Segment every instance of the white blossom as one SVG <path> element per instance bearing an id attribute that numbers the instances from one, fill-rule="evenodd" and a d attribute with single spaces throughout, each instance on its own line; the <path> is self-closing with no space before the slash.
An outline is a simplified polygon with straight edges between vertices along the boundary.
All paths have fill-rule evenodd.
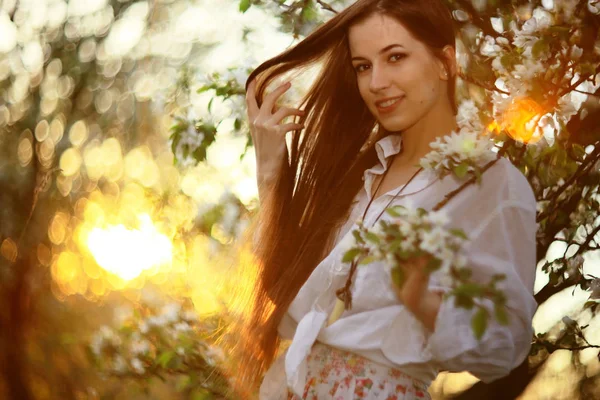
<path id="1" fill-rule="evenodd" d="M 244 67 L 238 67 L 234 68 L 229 68 L 223 75 L 223 79 L 226 81 L 232 81 L 236 84 L 241 87 L 245 87 L 245 85 L 249 75 L 248 69 Z"/>
<path id="2" fill-rule="evenodd" d="M 559 99 L 557 103 L 556 112 L 557 116 L 563 120 L 564 122 L 568 122 L 572 116 L 576 114 L 578 110 L 573 103 L 571 99 L 570 93 L 563 96 Z"/>
<path id="3" fill-rule="evenodd" d="M 106 326 L 102 326 L 99 331 L 94 334 L 90 342 L 91 349 L 96 356 L 101 356 L 101 355 L 105 347 L 117 347 L 122 343 L 121 339 L 110 327 Z"/>
<path id="4" fill-rule="evenodd" d="M 523 59 L 523 64 L 519 64 L 515 65 L 512 74 L 517 79 L 525 81 L 529 81 L 537 75 L 542 73 L 546 71 L 546 67 L 538 60 L 527 58 Z"/>
<path id="5" fill-rule="evenodd" d="M 462 102 L 459 106 L 457 111 L 457 115 L 456 119 L 459 130 L 467 130 L 477 132 L 482 132 L 484 128 L 479 115 L 479 111 L 475 104 L 476 103 L 472 100 L 469 99 Z"/>
<path id="6" fill-rule="evenodd" d="M 198 316 L 196 312 L 192 310 L 186 310 L 182 315 L 182 319 L 189 322 L 194 322 L 198 320 Z"/>
<path id="7" fill-rule="evenodd" d="M 150 351 L 150 344 L 147 340 L 143 339 L 139 339 L 131 342 L 130 346 L 130 350 L 133 355 L 139 355 L 144 354 Z"/>
<path id="8" fill-rule="evenodd" d="M 575 329 L 578 325 L 576 321 L 567 316 L 562 317 L 562 321 L 567 327 Z"/>
<path id="9" fill-rule="evenodd" d="M 486 35 L 482 44 L 480 48 L 480 53 L 485 56 L 492 57 L 494 57 L 498 55 L 502 50 L 502 49 L 496 42 L 496 41 L 493 36 Z"/>
<path id="10" fill-rule="evenodd" d="M 341 253 L 342 254 L 344 254 L 352 248 L 357 246 L 356 240 L 352 232 L 354 229 L 353 227 L 351 230 L 347 232 L 343 238 L 340 241 L 337 246 L 338 246 Z"/>
<path id="11" fill-rule="evenodd" d="M 120 373 L 124 373 L 127 369 L 127 365 L 125 359 L 120 355 L 116 355 L 113 361 L 113 365 L 112 367 L 115 372 Z"/>
<path id="12" fill-rule="evenodd" d="M 441 286 L 442 285 L 444 287 L 452 287 L 453 283 L 452 277 L 448 274 L 449 273 L 444 272 L 442 273 L 441 273 L 438 279 Z"/>
<path id="13" fill-rule="evenodd" d="M 421 231 L 419 232 L 421 240 L 420 247 L 421 249 L 433 254 L 438 253 L 444 245 L 446 240 L 447 234 L 446 230 L 439 227 L 435 227 L 430 231 Z"/>
<path id="14" fill-rule="evenodd" d="M 498 56 L 497 58 L 496 56 L 492 62 L 492 68 L 498 72 L 502 74 L 506 73 L 507 71 L 501 61 L 501 57 Z"/>
<path id="15" fill-rule="evenodd" d="M 164 306 L 161 311 L 161 317 L 164 317 L 165 321 L 168 323 L 176 322 L 179 318 L 179 313 L 181 309 L 181 305 L 177 303 L 171 303 Z"/>
<path id="16" fill-rule="evenodd" d="M 220 348 L 213 346 L 209 346 L 206 351 L 205 354 L 205 359 L 209 364 L 214 366 L 218 362 L 222 362 L 225 360 L 225 356 L 223 352 Z"/>
<path id="17" fill-rule="evenodd" d="M 488 138 L 465 129 L 458 132 L 452 132 L 441 139 L 439 137 L 429 146 L 434 150 L 421 159 L 420 164 L 423 168 L 433 170 L 441 177 L 451 173 L 451 163 L 457 164 L 463 161 L 469 161 L 468 171 L 474 171 L 472 163 L 480 167 L 496 158 L 496 154 L 493 151 L 493 142 Z M 442 162 L 433 162 L 436 160 L 442 159 Z M 437 155 L 434 153 L 442 153 Z"/>
<path id="18" fill-rule="evenodd" d="M 180 322 L 176 324 L 175 324 L 174 328 L 175 332 L 179 333 L 180 332 L 185 332 L 183 333 L 189 332 L 192 330 L 191 326 L 186 322 Z"/>
<path id="19" fill-rule="evenodd" d="M 467 257 L 461 254 L 457 254 L 454 260 L 454 265 L 458 268 L 463 268 L 467 266 L 467 261 L 468 263 Z"/>
<path id="20" fill-rule="evenodd" d="M 149 326 L 147 322 L 145 321 L 141 321 L 138 326 L 139 331 L 145 334 L 146 333 L 149 331 Z"/>
<path id="21" fill-rule="evenodd" d="M 439 210 L 437 211 L 431 211 L 426 214 L 424 218 L 426 222 L 428 222 L 435 226 L 445 226 L 450 220 L 447 214 L 444 210 Z"/>
<path id="22" fill-rule="evenodd" d="M 134 371 L 140 375 L 145 373 L 145 369 L 142 362 L 137 358 L 133 358 L 131 361 L 131 365 Z"/>

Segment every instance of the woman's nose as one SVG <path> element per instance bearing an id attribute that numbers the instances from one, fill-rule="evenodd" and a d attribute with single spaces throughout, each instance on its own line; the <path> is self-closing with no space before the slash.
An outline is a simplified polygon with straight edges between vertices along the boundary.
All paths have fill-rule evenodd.
<path id="1" fill-rule="evenodd" d="M 372 68 L 371 78 L 369 88 L 374 93 L 386 88 L 391 84 L 389 78 L 383 69 L 379 67 L 374 65 Z"/>

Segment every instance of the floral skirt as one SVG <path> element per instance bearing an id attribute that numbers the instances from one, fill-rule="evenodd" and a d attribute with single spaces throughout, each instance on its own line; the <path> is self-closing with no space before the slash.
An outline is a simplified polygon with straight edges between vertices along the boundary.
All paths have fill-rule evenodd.
<path id="1" fill-rule="evenodd" d="M 307 380 L 302 399 L 288 391 L 288 400 L 354 400 L 358 399 L 379 400 L 396 400 L 431 399 L 426 384 L 412 377 L 397 369 L 388 367 L 371 361 L 353 353 L 337 349 L 317 342 L 313 347 L 307 359 L 308 369 Z"/>

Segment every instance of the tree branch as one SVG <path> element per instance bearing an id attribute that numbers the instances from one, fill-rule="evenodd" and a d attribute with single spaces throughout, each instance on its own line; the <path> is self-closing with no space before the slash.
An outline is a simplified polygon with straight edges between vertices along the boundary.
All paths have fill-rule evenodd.
<path id="1" fill-rule="evenodd" d="M 474 84 L 483 88 L 490 91 L 495 91 L 503 94 L 510 95 L 510 93 L 502 90 L 494 86 L 490 86 L 482 82 L 476 81 L 474 78 L 467 75 L 462 71 L 458 69 L 457 75 L 462 79 L 470 83 Z"/>
<path id="2" fill-rule="evenodd" d="M 336 10 L 330 5 L 322 0 L 316 0 L 319 5 L 325 10 L 332 12 L 332 13 L 336 14 L 339 12 Z"/>
<path id="3" fill-rule="evenodd" d="M 582 163 L 574 174 L 555 192 L 545 200 L 552 200 L 560 195 L 569 186 L 576 180 L 582 176 L 589 171 L 585 170 L 590 166 L 594 167 L 593 166 L 600 158 L 600 146 L 598 146 Z M 554 207 L 548 209 L 536 217 L 536 222 L 539 222 L 546 218 L 562 204 L 560 202 L 556 202 Z"/>

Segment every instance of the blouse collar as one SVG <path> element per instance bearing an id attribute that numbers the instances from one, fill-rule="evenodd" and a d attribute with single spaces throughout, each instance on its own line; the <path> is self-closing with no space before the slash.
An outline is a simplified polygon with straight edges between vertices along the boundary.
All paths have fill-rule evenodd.
<path id="1" fill-rule="evenodd" d="M 402 148 L 402 135 L 396 134 L 392 134 L 379 139 L 375 144 L 375 148 L 379 163 L 364 171 L 363 179 L 365 183 L 364 186 L 368 200 L 371 200 L 372 186 L 376 175 L 382 175 L 388 168 L 391 157 L 399 153 Z M 402 192 L 399 197 L 414 193 L 424 189 L 436 180 L 436 176 L 431 170 L 421 170 L 411 182 Z M 392 196 L 399 191 L 399 186 L 386 193 L 384 196 Z"/>

